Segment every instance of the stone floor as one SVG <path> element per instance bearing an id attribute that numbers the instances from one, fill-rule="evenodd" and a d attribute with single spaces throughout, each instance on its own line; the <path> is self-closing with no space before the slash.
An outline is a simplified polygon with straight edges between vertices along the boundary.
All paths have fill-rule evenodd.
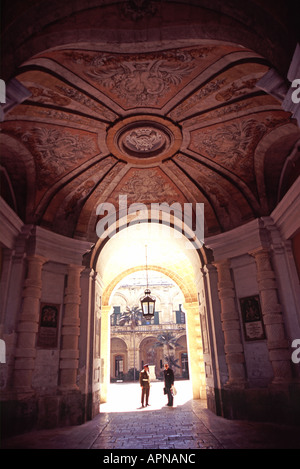
<path id="1" fill-rule="evenodd" d="M 167 400 L 162 391 L 162 383 L 158 382 L 152 384 L 150 396 L 150 406 L 146 408 L 140 408 L 140 389 L 138 384 L 117 383 L 110 386 L 110 398 L 108 403 L 101 405 L 101 413 L 91 421 L 80 426 L 47 430 L 36 431 L 23 435 L 16 436 L 1 442 L 1 449 L 67 449 L 136 450 L 140 449 L 165 450 L 231 449 L 300 449 L 300 428 L 276 425 L 268 423 L 260 423 L 240 421 L 230 421 L 217 416 L 207 409 L 204 402 L 191 399 L 190 382 L 176 382 L 178 392 L 172 408 L 165 406 Z"/>

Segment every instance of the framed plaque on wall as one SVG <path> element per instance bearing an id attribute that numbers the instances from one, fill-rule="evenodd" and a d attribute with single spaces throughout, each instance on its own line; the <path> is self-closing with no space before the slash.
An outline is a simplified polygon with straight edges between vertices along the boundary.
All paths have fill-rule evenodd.
<path id="1" fill-rule="evenodd" d="M 251 297 L 240 298 L 240 304 L 245 336 L 245 341 L 258 340 L 262 340 L 266 338 L 265 333 L 261 310 L 260 301 L 259 295 L 249 296 Z"/>
<path id="2" fill-rule="evenodd" d="M 57 346 L 58 335 L 59 317 L 59 312 L 60 306 L 59 304 L 41 303 L 40 308 L 40 318 L 38 334 L 37 342 L 37 346 L 43 348 L 56 348 Z"/>

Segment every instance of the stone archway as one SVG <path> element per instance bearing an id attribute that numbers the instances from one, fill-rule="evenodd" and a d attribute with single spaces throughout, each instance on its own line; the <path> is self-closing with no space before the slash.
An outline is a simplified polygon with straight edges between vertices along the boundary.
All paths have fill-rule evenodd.
<path id="1" fill-rule="evenodd" d="M 155 350 L 155 343 L 157 342 L 157 338 L 151 335 L 147 336 L 149 337 L 144 338 L 141 342 L 139 346 L 140 359 L 141 363 L 146 364 L 146 363 L 150 365 L 155 367 L 155 372 L 156 376 L 158 375 L 159 367 L 159 361 L 160 357 L 157 353 L 157 350 Z"/>
<path id="2" fill-rule="evenodd" d="M 195 277 L 199 275 L 201 264 L 197 251 L 184 252 L 184 239 L 164 239 L 164 227 L 160 232 L 160 238 L 152 242 L 152 262 L 148 265 L 149 269 L 165 274 L 177 284 L 183 293 L 184 299 L 183 307 L 186 314 L 186 323 L 188 351 L 190 358 L 190 366 L 189 373 L 192 384 L 193 398 L 198 399 L 206 399 L 206 384 L 203 357 L 202 337 L 199 310 L 199 304 Z M 135 230 L 142 230 L 141 226 L 137 227 L 131 226 L 127 228 L 131 236 L 126 238 L 126 244 L 122 244 L 122 237 L 120 233 L 107 242 L 98 256 L 93 255 L 95 269 L 101 280 L 101 295 L 102 299 L 101 320 L 101 357 L 103 382 L 101 384 L 101 402 L 106 402 L 107 398 L 109 380 L 110 360 L 109 346 L 110 342 L 110 317 L 111 311 L 110 298 L 117 284 L 130 273 L 144 270 L 144 265 L 135 265 L 131 255 L 125 261 L 124 256 L 131 252 L 131 242 L 136 252 L 139 244 L 143 243 L 143 237 L 134 239 Z M 168 252 L 166 252 L 164 242 L 168 240 Z M 158 251 L 161 242 L 164 252 Z M 158 252 L 153 252 L 154 248 Z"/>
<path id="3" fill-rule="evenodd" d="M 168 277 L 172 279 L 179 287 L 183 293 L 186 301 L 191 302 L 196 300 L 197 296 L 195 292 L 192 284 L 183 281 L 182 277 L 181 277 L 175 272 L 167 268 L 156 265 L 150 265 L 149 270 L 157 271 L 164 274 Z M 123 278 L 132 273 L 144 270 L 144 266 L 140 265 L 141 266 L 133 267 L 123 272 L 117 276 L 103 292 L 102 299 L 102 306 L 108 306 L 110 297 L 113 291 L 116 286 Z"/>

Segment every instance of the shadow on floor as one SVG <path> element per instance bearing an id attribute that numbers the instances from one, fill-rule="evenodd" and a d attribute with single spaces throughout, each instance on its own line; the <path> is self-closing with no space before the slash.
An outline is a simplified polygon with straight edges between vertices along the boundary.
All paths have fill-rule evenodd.
<path id="1" fill-rule="evenodd" d="M 100 406 L 100 413 L 91 421 L 79 426 L 37 431 L 15 437 L 2 441 L 1 449 L 87 449 L 110 450 L 155 450 L 160 451 L 171 450 L 228 449 L 300 449 L 300 437 L 299 427 L 291 427 L 265 423 L 227 420 L 217 416 L 207 409 L 206 403 L 200 400 L 192 400 L 190 382 L 176 382 L 178 393 L 174 401 L 174 408 L 166 407 L 166 397 L 162 392 L 163 383 L 153 383 L 150 393 L 150 407 L 140 409 L 140 388 L 138 383 L 128 384 L 117 383 L 110 386 L 109 399 L 107 403 Z"/>

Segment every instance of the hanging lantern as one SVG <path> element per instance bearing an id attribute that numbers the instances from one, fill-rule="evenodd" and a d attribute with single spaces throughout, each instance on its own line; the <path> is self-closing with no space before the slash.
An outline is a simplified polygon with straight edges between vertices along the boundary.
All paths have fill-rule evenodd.
<path id="1" fill-rule="evenodd" d="M 155 302 L 156 302 L 155 298 L 151 295 L 151 291 L 147 288 L 145 291 L 145 296 L 141 299 L 141 303 L 143 315 L 144 318 L 148 320 L 153 318 L 154 317 L 155 307 Z"/>
<path id="2" fill-rule="evenodd" d="M 152 296 L 151 297 L 151 292 L 149 288 L 148 287 L 148 277 L 147 256 L 147 246 L 145 246 L 146 250 L 146 277 L 147 287 L 145 291 L 145 295 L 141 300 L 141 305 L 142 309 L 143 317 L 148 320 L 152 319 L 154 317 L 155 307 L 155 303 L 156 299 Z"/>

